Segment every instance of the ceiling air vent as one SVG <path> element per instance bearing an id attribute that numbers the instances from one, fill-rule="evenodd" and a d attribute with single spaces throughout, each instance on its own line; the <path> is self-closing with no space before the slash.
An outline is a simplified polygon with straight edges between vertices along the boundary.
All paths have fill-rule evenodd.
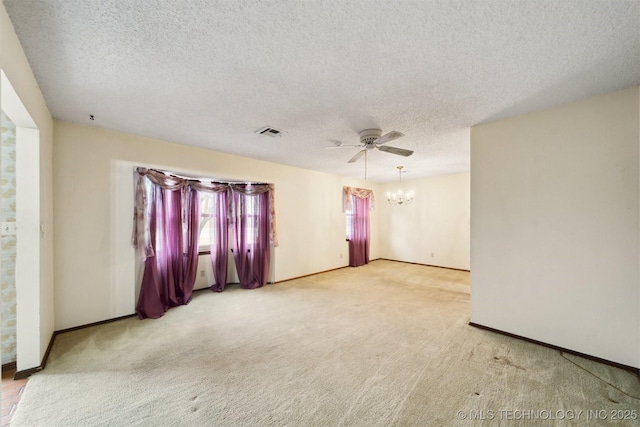
<path id="1" fill-rule="evenodd" d="M 270 127 L 265 127 L 256 132 L 256 133 L 262 135 L 273 137 L 282 136 L 280 135 L 284 132 L 283 131 Z"/>

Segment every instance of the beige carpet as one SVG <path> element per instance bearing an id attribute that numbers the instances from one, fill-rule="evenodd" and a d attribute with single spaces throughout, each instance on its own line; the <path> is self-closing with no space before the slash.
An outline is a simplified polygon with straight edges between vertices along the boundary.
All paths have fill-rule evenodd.
<path id="1" fill-rule="evenodd" d="M 632 373 L 469 326 L 469 273 L 386 261 L 376 261 L 364 267 L 342 269 L 249 291 L 232 287 L 223 293 L 197 292 L 190 305 L 170 310 L 162 319 L 141 321 L 133 318 L 57 336 L 47 367 L 29 380 L 11 426 L 15 426 L 421 426 L 522 425 L 639 425 L 639 421 L 612 421 L 616 415 L 632 417 L 632 410 L 640 410 L 640 380 Z"/>

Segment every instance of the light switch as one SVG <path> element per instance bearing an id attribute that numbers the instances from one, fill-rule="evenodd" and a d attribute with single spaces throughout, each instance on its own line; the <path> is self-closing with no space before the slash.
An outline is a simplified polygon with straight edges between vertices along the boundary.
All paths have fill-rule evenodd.
<path id="1" fill-rule="evenodd" d="M 16 235 L 16 222 L 2 222 L 1 225 L 1 234 L 4 235 Z"/>

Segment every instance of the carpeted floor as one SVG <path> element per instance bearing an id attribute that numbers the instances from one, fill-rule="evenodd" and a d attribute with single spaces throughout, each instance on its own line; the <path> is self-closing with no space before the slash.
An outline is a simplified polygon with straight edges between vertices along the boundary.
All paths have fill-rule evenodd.
<path id="1" fill-rule="evenodd" d="M 381 260 L 359 268 L 346 268 L 249 291 L 232 287 L 223 293 L 197 292 L 189 305 L 170 310 L 162 319 L 142 321 L 132 318 L 57 336 L 46 369 L 31 377 L 13 419 L 12 426 L 336 426 L 601 425 L 639 425 L 640 420 L 616 420 L 612 418 L 640 418 L 640 380 L 634 374 L 557 351 L 469 326 L 469 273 Z"/>

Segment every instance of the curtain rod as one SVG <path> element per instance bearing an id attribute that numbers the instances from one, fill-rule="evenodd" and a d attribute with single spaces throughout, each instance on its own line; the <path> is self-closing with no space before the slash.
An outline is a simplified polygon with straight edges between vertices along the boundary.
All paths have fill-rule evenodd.
<path id="1" fill-rule="evenodd" d="M 188 181 L 196 181 L 206 180 L 218 184 L 239 184 L 262 185 L 269 185 L 269 183 L 260 182 L 252 181 L 229 181 L 217 179 L 209 178 L 200 178 L 186 177 L 173 172 L 166 171 L 153 168 L 144 168 L 146 169 L 160 173 L 164 175 L 170 176 L 176 178 L 184 179 Z"/>

